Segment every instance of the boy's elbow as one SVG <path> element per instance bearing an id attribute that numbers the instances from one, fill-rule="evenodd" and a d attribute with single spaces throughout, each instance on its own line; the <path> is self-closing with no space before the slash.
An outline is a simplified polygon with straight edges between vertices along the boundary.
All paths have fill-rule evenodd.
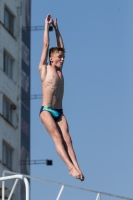
<path id="1" fill-rule="evenodd" d="M 44 42 L 43 44 L 43 48 L 49 48 L 49 43 L 48 42 Z"/>

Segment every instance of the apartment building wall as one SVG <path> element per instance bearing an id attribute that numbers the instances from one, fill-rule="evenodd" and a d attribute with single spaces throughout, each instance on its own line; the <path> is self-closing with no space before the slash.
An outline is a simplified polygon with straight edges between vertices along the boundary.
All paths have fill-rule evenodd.
<path id="1" fill-rule="evenodd" d="M 21 131 L 20 133 L 21 127 L 21 48 L 22 26 L 22 4 L 21 0 L 0 0 L 0 176 L 4 169 L 13 171 L 20 172 L 20 147 Z M 12 200 L 19 200 L 19 192 L 16 192 Z M 6 183 L 6 187 L 10 189 L 11 183 Z"/>

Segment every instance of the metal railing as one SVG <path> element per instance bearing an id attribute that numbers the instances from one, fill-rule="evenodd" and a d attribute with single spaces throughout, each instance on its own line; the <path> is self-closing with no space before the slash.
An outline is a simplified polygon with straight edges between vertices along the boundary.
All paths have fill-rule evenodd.
<path id="1" fill-rule="evenodd" d="M 16 179 L 9 195 L 8 200 L 11 200 L 13 194 L 19 179 L 23 180 L 25 185 L 26 193 L 26 200 L 29 200 L 29 183 L 27 179 L 24 175 L 16 174 L 18 175 L 12 175 L 8 176 L 0 177 L 0 181 L 2 181 L 2 200 L 5 200 L 5 181 L 8 180 Z"/>
<path id="2" fill-rule="evenodd" d="M 60 185 L 61 187 L 57 197 L 56 200 L 59 200 L 63 191 L 65 187 L 70 188 L 71 188 L 84 191 L 96 194 L 96 200 L 100 200 L 102 194 L 102 197 L 105 196 L 111 197 L 119 199 L 128 200 L 133 200 L 133 198 L 126 197 L 118 195 L 108 193 L 99 191 L 93 190 L 88 189 L 75 186 L 61 183 L 57 182 L 44 179 L 31 176 L 23 174 L 19 175 L 17 173 L 5 170 L 4 170 L 2 174 L 4 177 L 2 178 L 2 180 L 4 180 L 3 178 L 5 178 L 5 181 L 7 177 L 5 177 L 6 174 L 17 174 L 16 177 L 18 177 L 22 179 L 23 180 L 24 180 L 27 193 L 26 192 L 27 197 L 26 195 L 26 200 L 29 200 L 29 184 L 27 179 L 25 178 L 28 178 L 39 181 L 44 182 L 50 183 L 56 185 Z M 16 181 L 13 186 L 11 194 L 13 193 L 17 183 L 17 181 Z M 4 188 L 4 187 L 2 184 L 2 192 Z M 10 177 L 15 177 L 15 175 L 13 176 L 7 176 Z M 7 199 L 10 200 L 10 198 Z M 2 200 L 4 200 L 3 198 Z M 1 180 L 1 177 L 0 179 Z M 4 196 L 4 193 L 3 194 Z"/>

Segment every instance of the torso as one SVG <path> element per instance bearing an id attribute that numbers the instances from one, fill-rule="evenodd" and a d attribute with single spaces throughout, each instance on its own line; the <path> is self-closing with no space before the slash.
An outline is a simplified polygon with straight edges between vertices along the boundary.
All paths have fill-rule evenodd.
<path id="1" fill-rule="evenodd" d="M 43 96 L 42 101 L 42 106 L 51 106 L 53 108 L 57 109 L 61 109 L 62 107 L 62 102 L 64 90 L 64 78 L 62 72 L 63 71 L 58 70 L 50 65 L 46 65 L 48 66 L 42 66 L 42 70 L 40 70 L 40 72 L 42 83 L 42 92 Z"/>

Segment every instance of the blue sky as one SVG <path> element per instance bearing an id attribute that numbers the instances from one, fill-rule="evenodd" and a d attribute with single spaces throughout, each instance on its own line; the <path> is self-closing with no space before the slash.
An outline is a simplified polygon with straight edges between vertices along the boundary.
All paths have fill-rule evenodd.
<path id="1" fill-rule="evenodd" d="M 66 56 L 63 71 L 65 79 L 65 92 L 63 102 L 64 113 L 68 121 L 75 151 L 78 159 L 79 164 L 85 176 L 85 181 L 81 182 L 70 176 L 66 167 L 57 154 L 52 140 L 46 131 L 39 119 L 39 112 L 41 105 L 41 100 L 31 100 L 31 159 L 53 159 L 53 166 L 39 165 L 35 165 L 31 166 L 31 175 L 42 178 L 96 190 L 117 194 L 133 198 L 133 192 L 132 188 L 133 182 L 133 147 L 132 143 L 133 139 L 133 65 L 133 16 L 132 12 L 133 4 L 133 0 L 95 0 L 83 1 L 75 0 L 70 2 L 66 1 L 44 1 L 42 0 L 38 1 L 32 0 L 32 13 L 31 26 L 43 25 L 47 14 L 50 13 L 53 18 L 57 17 L 60 31 L 64 41 L 66 52 Z M 38 70 L 38 64 L 41 56 L 43 31 L 35 31 L 31 33 L 31 94 L 42 94 L 41 83 Z M 31 183 L 31 194 L 32 200 L 39 199 L 56 199 L 60 187 L 33 181 Z M 65 189 L 61 199 L 66 200 L 75 198 L 77 200 L 89 198 L 90 194 L 69 189 Z M 56 42 L 54 32 L 50 32 L 50 47 L 55 46 Z"/>

